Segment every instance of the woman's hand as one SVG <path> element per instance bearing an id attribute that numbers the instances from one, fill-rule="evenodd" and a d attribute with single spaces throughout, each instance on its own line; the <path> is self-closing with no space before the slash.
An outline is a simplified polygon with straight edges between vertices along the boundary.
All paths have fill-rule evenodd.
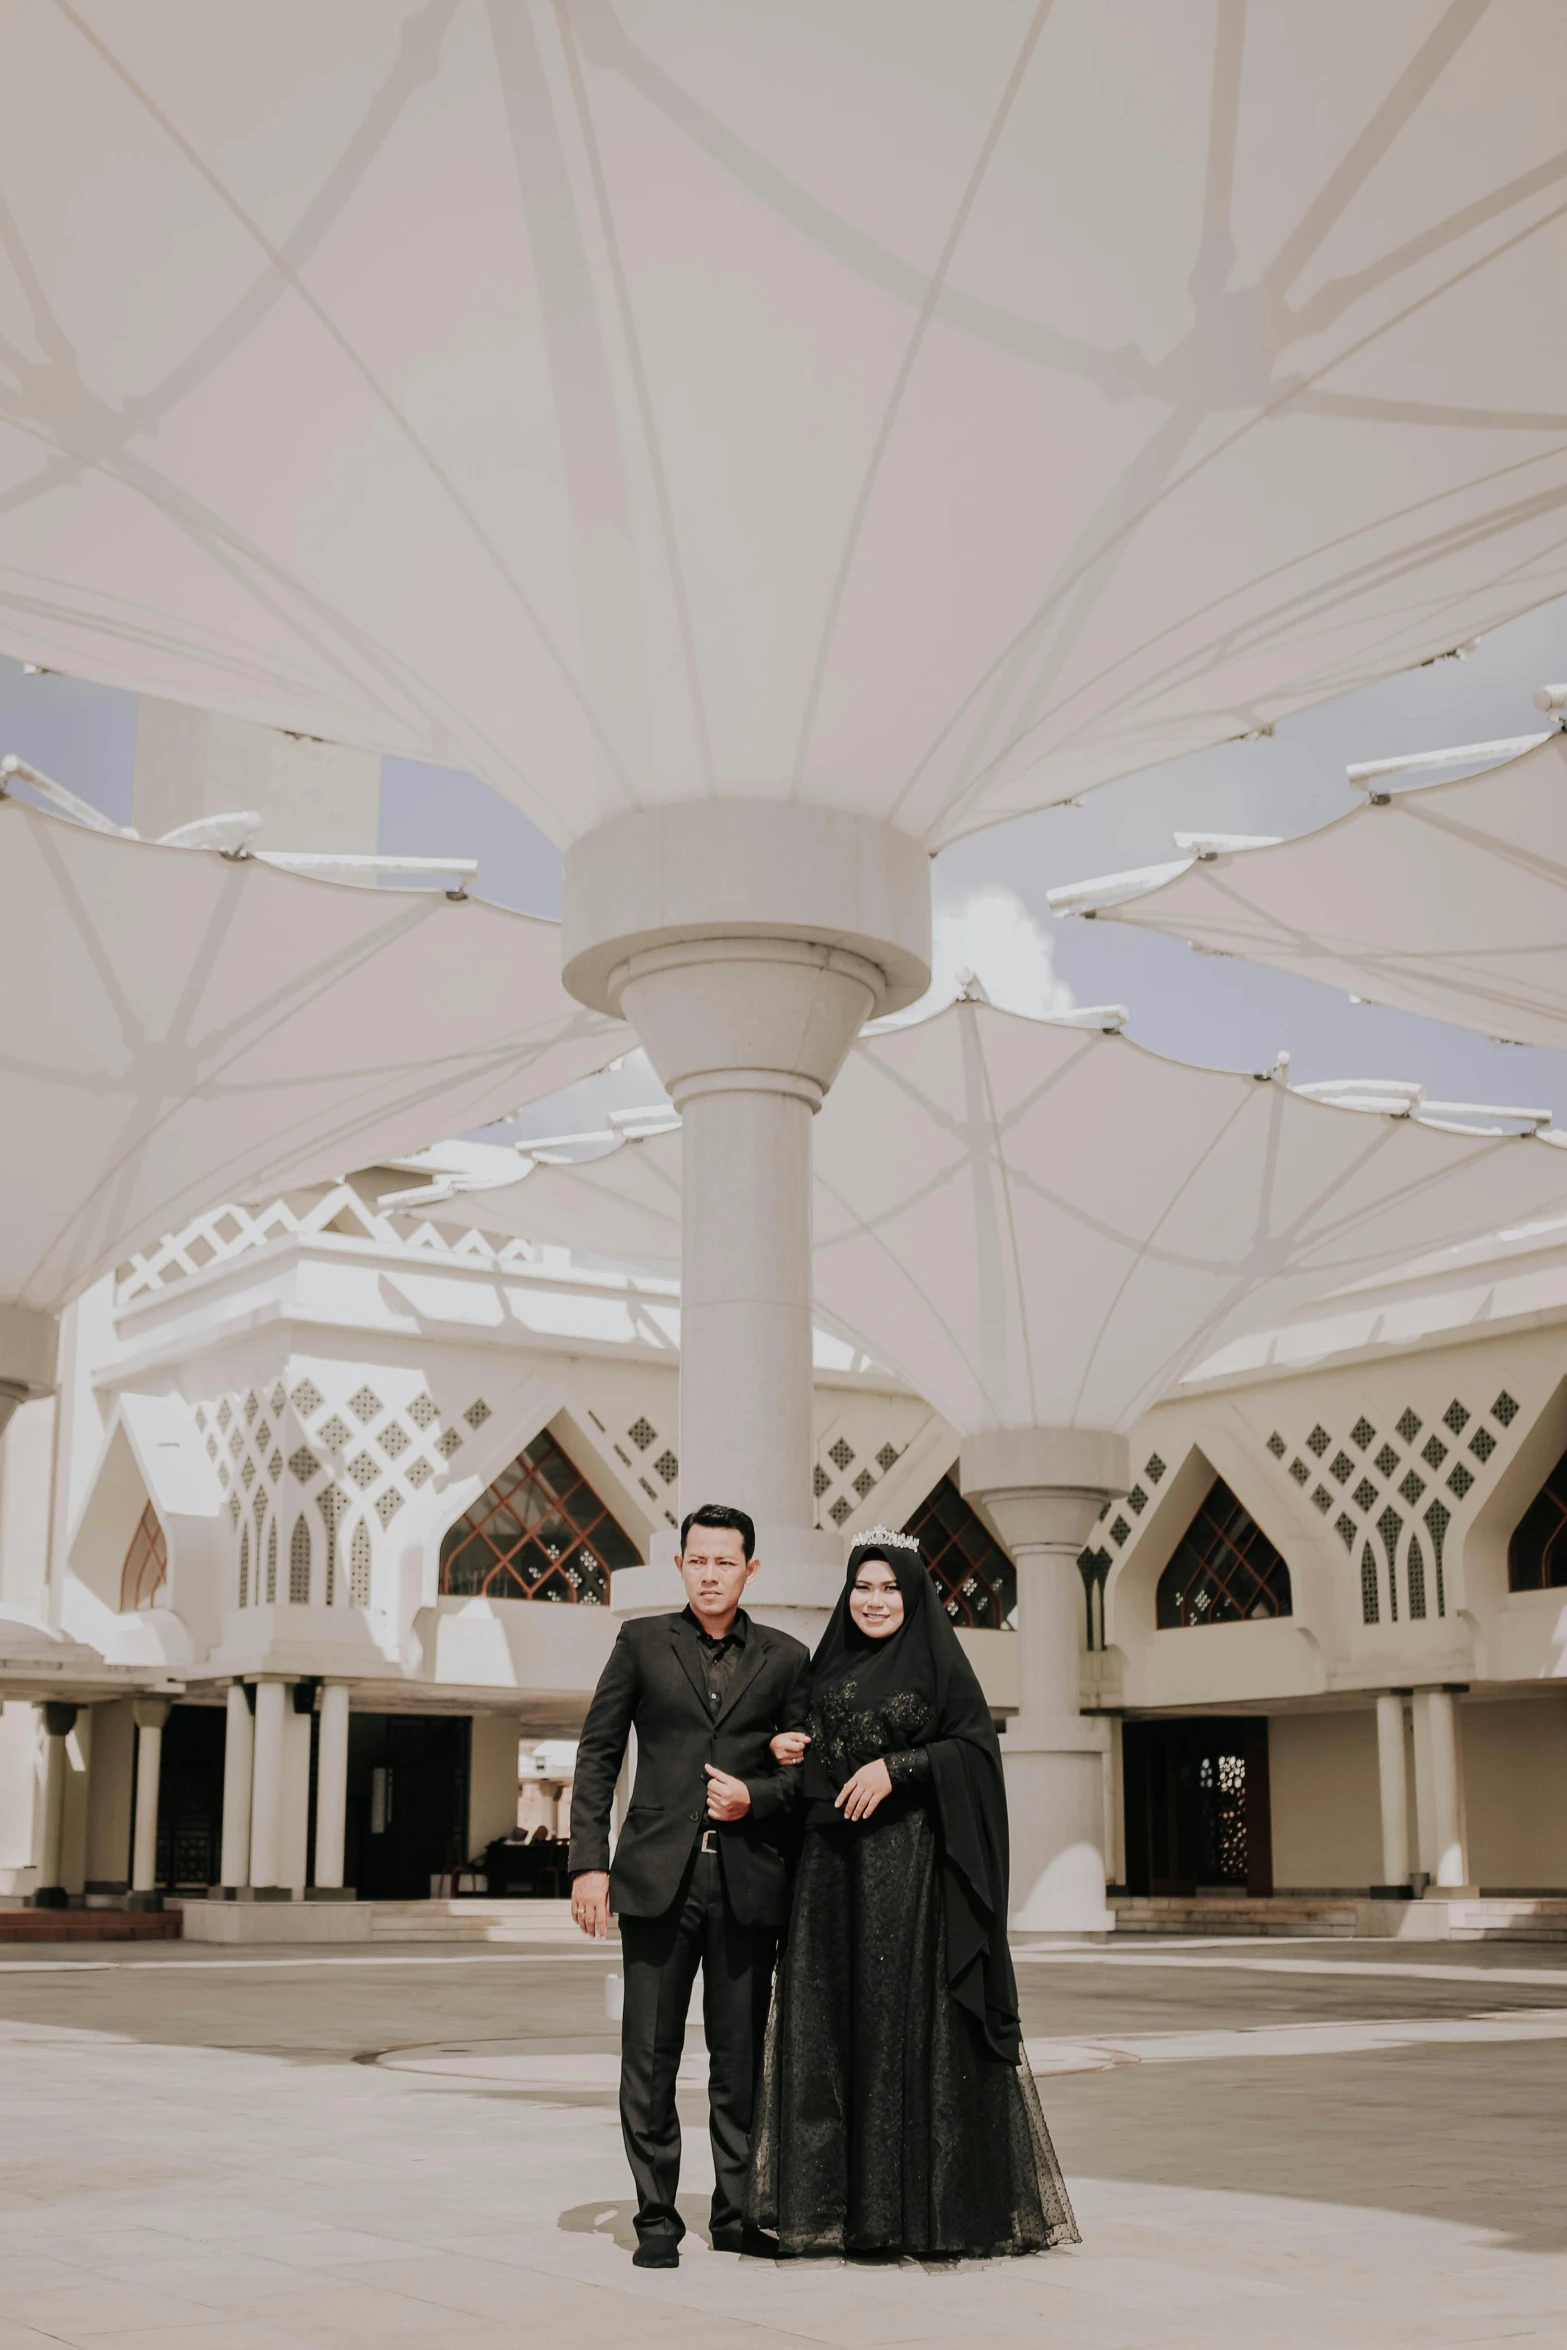
<path id="1" fill-rule="evenodd" d="M 884 1759 L 877 1759 L 862 1766 L 842 1787 L 835 1798 L 835 1806 L 842 1809 L 846 1818 L 855 1821 L 868 1818 L 892 1790 L 890 1774 Z"/>
<path id="2" fill-rule="evenodd" d="M 770 1741 L 770 1750 L 775 1761 L 782 1766 L 795 1766 L 803 1762 L 805 1751 L 811 1741 L 809 1733 L 799 1730 L 780 1733 Z"/>

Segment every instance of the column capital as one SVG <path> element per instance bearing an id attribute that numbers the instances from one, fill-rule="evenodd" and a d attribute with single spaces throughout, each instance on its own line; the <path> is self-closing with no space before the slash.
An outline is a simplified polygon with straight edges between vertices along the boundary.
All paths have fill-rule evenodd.
<path id="1" fill-rule="evenodd" d="M 138 1730 L 162 1730 L 166 1724 L 170 1710 L 170 1699 L 138 1695 L 133 1699 L 132 1706 L 133 1719 Z"/>
<path id="2" fill-rule="evenodd" d="M 1127 1439 L 1111 1431 L 1035 1428 L 982 1431 L 962 1439 L 958 1477 L 963 1494 L 983 1502 L 1012 1552 L 1032 1550 L 1077 1551 L 1083 1547 L 1106 1500 L 1126 1491 L 1130 1482 Z"/>
<path id="3" fill-rule="evenodd" d="M 52 1738 L 62 1738 L 69 1735 L 76 1725 L 79 1709 L 75 1703 L 53 1700 L 43 1702 L 41 1709 L 46 1733 Z"/>
<path id="4" fill-rule="evenodd" d="M 563 913 L 563 976 L 569 991 L 598 1010 L 620 1010 L 616 977 L 631 957 L 701 943 L 776 940 L 839 949 L 872 965 L 877 973 L 876 1013 L 903 1009 L 923 995 L 930 977 L 930 888 L 928 855 L 915 838 L 879 820 L 801 802 L 696 799 L 628 813 L 594 829 L 566 853 Z"/>

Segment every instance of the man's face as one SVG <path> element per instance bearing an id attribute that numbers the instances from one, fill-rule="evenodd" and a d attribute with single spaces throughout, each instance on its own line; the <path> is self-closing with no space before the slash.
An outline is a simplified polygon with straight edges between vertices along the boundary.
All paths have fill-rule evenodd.
<path id="1" fill-rule="evenodd" d="M 742 1537 L 738 1529 L 692 1525 L 684 1552 L 676 1558 L 690 1606 L 699 1619 L 731 1619 L 758 1561 L 746 1559 Z"/>

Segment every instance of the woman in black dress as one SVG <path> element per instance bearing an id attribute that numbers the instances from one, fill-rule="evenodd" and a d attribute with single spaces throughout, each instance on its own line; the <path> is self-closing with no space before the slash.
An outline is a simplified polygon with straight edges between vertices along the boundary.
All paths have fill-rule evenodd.
<path id="1" fill-rule="evenodd" d="M 877 1529 L 855 1543 L 842 1595 L 813 1661 L 808 1731 L 775 1739 L 776 1759 L 804 1767 L 803 1847 L 785 1948 L 779 1962 L 753 2144 L 747 2220 L 777 2233 L 783 2255 L 988 2256 L 1029 2253 L 1080 2240 L 1021 2043 L 1015 1983 L 1006 1939 L 1008 1860 L 1006 1805 L 999 1747 L 982 1692 L 912 1538 Z"/>

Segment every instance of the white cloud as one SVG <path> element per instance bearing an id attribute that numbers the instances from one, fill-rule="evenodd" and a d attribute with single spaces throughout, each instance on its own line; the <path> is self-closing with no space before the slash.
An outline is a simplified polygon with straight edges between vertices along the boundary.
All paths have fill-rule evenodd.
<path id="1" fill-rule="evenodd" d="M 935 904 L 933 915 L 932 989 L 904 1018 L 929 1018 L 960 994 L 969 974 L 978 979 L 988 1000 L 997 1007 L 1034 1017 L 1057 1015 L 1074 1007 L 1077 998 L 1068 982 L 1055 970 L 1051 934 L 1015 891 L 998 882 L 985 882 Z"/>

